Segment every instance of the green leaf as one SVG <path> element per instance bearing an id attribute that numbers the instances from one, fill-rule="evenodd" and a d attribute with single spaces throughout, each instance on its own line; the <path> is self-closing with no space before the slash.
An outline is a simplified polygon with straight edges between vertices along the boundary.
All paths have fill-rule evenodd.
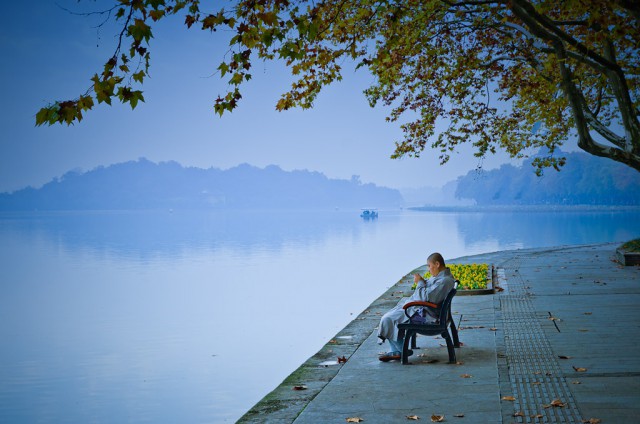
<path id="1" fill-rule="evenodd" d="M 53 111 L 51 107 L 44 107 L 39 110 L 36 115 L 36 126 L 40 126 L 46 123 L 50 125 L 52 125 L 55 121 L 52 120 Z"/>
<path id="2" fill-rule="evenodd" d="M 226 62 L 222 62 L 217 69 L 220 70 L 221 73 L 221 77 L 225 77 L 224 76 L 229 70 L 229 66 Z"/>
<path id="3" fill-rule="evenodd" d="M 143 83 L 143 80 L 146 74 L 145 71 L 142 70 L 138 72 L 133 74 L 132 77 L 134 81 L 141 83 Z"/>
<path id="4" fill-rule="evenodd" d="M 238 85 L 242 82 L 243 78 L 243 76 L 241 73 L 237 72 L 232 76 L 232 77 L 229 82 L 229 83 L 234 85 Z"/>

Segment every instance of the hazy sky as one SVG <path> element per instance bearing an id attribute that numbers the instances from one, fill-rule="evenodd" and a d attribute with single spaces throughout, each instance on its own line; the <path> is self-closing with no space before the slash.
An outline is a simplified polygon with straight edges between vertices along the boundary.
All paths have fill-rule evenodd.
<path id="1" fill-rule="evenodd" d="M 385 122 L 386 109 L 370 108 L 362 92 L 373 80 L 365 71 L 345 71 L 345 80 L 321 93 L 314 110 L 275 112 L 274 105 L 290 81 L 283 67 L 276 63 L 255 63 L 253 71 L 254 79 L 244 87 L 242 102 L 237 110 L 220 118 L 213 113 L 213 102 L 226 88 L 226 82 L 214 74 L 225 45 L 220 36 L 196 29 L 188 30 L 177 18 L 155 29 L 151 45 L 151 77 L 143 87 L 146 103 L 142 103 L 132 112 L 129 106 L 99 106 L 87 114 L 82 122 L 73 126 L 34 127 L 34 117 L 38 109 L 51 101 L 74 98 L 90 86 L 90 78 L 113 52 L 115 45 L 115 28 L 95 28 L 100 18 L 75 16 L 63 10 L 52 0 L 7 2 L 0 18 L 0 48 L 2 52 L 0 79 L 2 89 L 0 191 L 10 191 L 30 185 L 38 186 L 72 169 L 90 170 L 95 167 L 145 157 L 155 162 L 173 160 L 188 166 L 229 168 L 244 162 L 261 167 L 274 163 L 286 170 L 305 169 L 322 172 L 332 178 L 349 178 L 356 173 L 364 181 L 397 188 L 441 185 L 479 165 L 469 148 L 455 155 L 445 167 L 438 164 L 438 152 L 428 151 L 419 159 L 390 160 L 395 140 L 402 139 L 399 125 Z M 57 0 L 58 4 L 77 10 L 88 7 L 97 10 L 112 2 L 105 0 L 91 1 Z M 489 169 L 509 160 L 506 155 L 484 159 L 484 168 Z"/>

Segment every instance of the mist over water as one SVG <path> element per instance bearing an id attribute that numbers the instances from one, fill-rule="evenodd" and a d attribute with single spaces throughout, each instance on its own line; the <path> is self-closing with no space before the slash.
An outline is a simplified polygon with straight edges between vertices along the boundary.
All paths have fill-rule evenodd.
<path id="1" fill-rule="evenodd" d="M 423 263 L 430 252 L 440 251 L 446 259 L 507 249 L 625 241 L 640 236 L 640 211 L 567 212 L 447 212 L 381 211 L 378 220 L 363 221 L 355 210 L 293 212 L 67 212 L 0 215 L 0 264 L 3 274 L 0 295 L 0 422 L 233 422 L 315 352 L 400 277 Z"/>

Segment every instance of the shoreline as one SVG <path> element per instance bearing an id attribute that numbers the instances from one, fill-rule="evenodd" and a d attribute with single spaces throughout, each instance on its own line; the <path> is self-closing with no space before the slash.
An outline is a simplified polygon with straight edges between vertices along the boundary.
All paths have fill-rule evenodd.
<path id="1" fill-rule="evenodd" d="M 370 335 L 379 322 L 381 315 L 396 305 L 400 299 L 412 295 L 413 272 L 425 273 L 426 269 L 426 264 L 412 270 L 401 278 L 374 301 L 313 355 L 282 381 L 278 386 L 259 401 L 240 418 L 236 423 L 260 423 L 265 422 L 265 413 L 269 416 L 268 421 L 293 422 L 296 418 L 326 385 L 337 375 L 341 368 L 338 359 L 344 357 L 347 361 Z M 304 385 L 306 390 L 294 390 L 293 388 L 300 385 Z M 330 365 L 321 365 L 321 363 L 336 362 Z"/>

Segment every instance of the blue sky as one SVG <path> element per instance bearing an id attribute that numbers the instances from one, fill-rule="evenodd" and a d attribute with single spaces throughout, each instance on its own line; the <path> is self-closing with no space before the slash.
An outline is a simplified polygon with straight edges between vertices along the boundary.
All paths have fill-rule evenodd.
<path id="1" fill-rule="evenodd" d="M 30 185 L 37 187 L 72 169 L 90 170 L 95 167 L 145 157 L 153 161 L 174 160 L 186 166 L 229 168 L 242 163 L 263 167 L 273 163 L 286 170 L 305 169 L 321 172 L 332 178 L 349 178 L 355 174 L 363 181 L 396 188 L 439 186 L 476 167 L 478 163 L 469 146 L 465 147 L 444 166 L 438 165 L 438 152 L 426 151 L 420 159 L 392 160 L 393 142 L 402 138 L 399 125 L 385 122 L 386 109 L 370 108 L 362 92 L 373 80 L 365 71 L 345 70 L 343 82 L 330 87 L 320 95 L 313 110 L 276 112 L 274 108 L 280 93 L 288 88 L 289 78 L 285 68 L 277 63 L 254 64 L 254 80 L 244 87 L 242 102 L 237 110 L 220 118 L 213 113 L 212 105 L 217 95 L 225 91 L 227 83 L 214 74 L 221 56 L 226 51 L 223 37 L 196 29 L 188 30 L 177 18 L 155 29 L 151 45 L 151 77 L 143 87 L 146 103 L 142 103 L 132 112 L 128 105 L 100 106 L 87 114 L 82 122 L 73 126 L 34 127 L 34 116 L 38 109 L 51 101 L 74 98 L 89 87 L 91 75 L 100 69 L 115 47 L 115 28 L 106 26 L 97 30 L 98 18 L 75 16 L 63 10 L 52 0 L 7 3 L 0 19 L 0 47 L 3 59 L 0 75 L 2 99 L 0 158 L 0 191 L 11 191 Z M 57 4 L 76 10 L 99 9 L 112 2 L 106 0 L 90 1 L 58 0 Z M 490 169 L 510 160 L 503 154 L 483 160 L 484 169 Z"/>

